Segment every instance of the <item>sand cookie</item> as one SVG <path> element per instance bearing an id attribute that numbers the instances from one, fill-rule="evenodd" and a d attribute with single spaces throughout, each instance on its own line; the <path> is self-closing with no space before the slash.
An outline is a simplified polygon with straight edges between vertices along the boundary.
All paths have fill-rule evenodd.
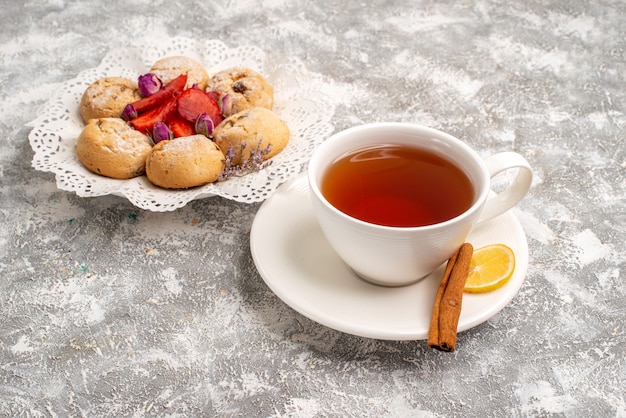
<path id="1" fill-rule="evenodd" d="M 141 95 L 138 89 L 136 82 L 120 77 L 106 77 L 95 81 L 84 91 L 79 107 L 79 111 L 82 118 L 85 123 L 92 119 L 114 117 L 119 117 L 127 104 L 140 99 Z"/>
<path id="2" fill-rule="evenodd" d="M 216 181 L 223 170 L 225 157 L 217 145 L 211 140 L 203 135 L 194 135 L 158 142 L 148 156 L 146 162 L 146 175 L 151 182 L 158 186 L 170 189 L 184 189 L 202 185 Z"/>
<path id="3" fill-rule="evenodd" d="M 249 159 L 252 152 L 257 149 L 270 149 L 262 158 L 265 160 L 279 153 L 287 145 L 290 134 L 287 124 L 271 111 L 261 107 L 255 107 L 230 116 L 224 120 L 213 132 L 213 139 L 226 154 L 231 147 L 235 155 L 231 160 L 233 164 L 240 164 L 244 160 Z"/>
<path id="4" fill-rule="evenodd" d="M 252 107 L 261 107 L 272 110 L 273 104 L 273 89 L 260 74 L 248 68 L 237 67 L 215 73 L 209 81 L 208 91 L 215 91 L 222 97 L 228 96 L 222 111 L 225 116 L 229 116 Z"/>
<path id="5" fill-rule="evenodd" d="M 199 62 L 191 58 L 183 56 L 170 56 L 161 59 L 155 62 L 149 72 L 158 76 L 164 84 L 165 84 L 182 74 L 186 74 L 188 78 L 186 88 L 196 85 L 201 89 L 205 89 L 208 82 L 209 76 L 203 65 Z"/>
<path id="6" fill-rule="evenodd" d="M 133 129 L 123 120 L 119 118 L 101 118 L 90 120 L 77 139 L 76 144 L 76 153 L 79 160 L 86 168 L 95 173 L 117 179 L 129 179 L 144 174 L 145 170 L 145 161 L 153 146 L 152 140 L 147 136 Z"/>

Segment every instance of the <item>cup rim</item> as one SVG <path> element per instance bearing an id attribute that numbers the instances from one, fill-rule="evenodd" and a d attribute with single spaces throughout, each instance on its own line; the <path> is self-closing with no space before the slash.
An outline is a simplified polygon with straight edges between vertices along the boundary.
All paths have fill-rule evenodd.
<path id="1" fill-rule="evenodd" d="M 407 122 L 374 122 L 353 126 L 335 133 L 322 142 L 314 152 L 307 166 L 307 176 L 310 190 L 325 207 L 336 215 L 356 224 L 382 231 L 391 231 L 395 232 L 404 231 L 409 232 L 418 230 L 422 231 L 438 229 L 461 221 L 471 216 L 478 215 L 490 191 L 489 184 L 490 177 L 483 159 L 467 144 L 454 136 L 440 130 L 423 125 Z M 320 168 L 322 152 L 327 148 L 344 137 L 353 135 L 359 132 L 375 130 L 383 131 L 391 129 L 423 134 L 429 134 L 461 148 L 464 153 L 472 157 L 480 171 L 484 186 L 478 191 L 472 204 L 466 211 L 452 218 L 434 224 L 415 226 L 394 226 L 384 225 L 368 222 L 351 216 L 333 206 L 323 195 L 316 179 L 316 171 Z"/>

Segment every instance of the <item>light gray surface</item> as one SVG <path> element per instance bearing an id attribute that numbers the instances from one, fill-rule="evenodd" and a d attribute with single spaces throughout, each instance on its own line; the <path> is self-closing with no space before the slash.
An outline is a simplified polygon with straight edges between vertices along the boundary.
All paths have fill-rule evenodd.
<path id="1" fill-rule="evenodd" d="M 587 417 L 626 416 L 625 244 L 626 234 L 626 123 L 624 95 L 626 8 L 623 1 L 479 2 L 389 1 L 372 4 L 356 2 L 226 1 L 11 1 L 0 3 L 0 319 L 0 416 L 430 416 L 546 416 Z M 285 56 L 295 55 L 336 86 L 340 101 L 333 121 L 337 130 L 372 121 L 411 121 L 442 129 L 463 138 L 483 154 L 512 149 L 526 156 L 537 172 L 531 195 L 514 211 L 527 233 L 531 257 L 527 279 L 511 304 L 489 321 L 460 335 L 456 353 L 446 354 L 427 349 L 425 341 L 397 342 L 364 339 L 325 328 L 294 312 L 268 290 L 256 271 L 249 252 L 249 230 L 258 207 L 209 197 L 171 213 L 145 213 L 119 197 L 83 198 L 56 189 L 53 175 L 32 170 L 27 123 L 61 83 L 98 64 L 107 51 L 149 33 L 220 39 L 232 46 L 252 44 Z"/>

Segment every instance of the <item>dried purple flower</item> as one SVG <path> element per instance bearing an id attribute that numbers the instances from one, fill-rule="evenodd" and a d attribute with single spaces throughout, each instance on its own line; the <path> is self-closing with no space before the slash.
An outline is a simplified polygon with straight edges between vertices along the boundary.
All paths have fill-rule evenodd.
<path id="1" fill-rule="evenodd" d="M 132 104 L 127 104 L 124 108 L 120 116 L 120 117 L 126 121 L 130 121 L 138 116 L 138 113 L 135 108 Z"/>
<path id="2" fill-rule="evenodd" d="M 229 115 L 231 114 L 233 105 L 232 100 L 229 94 L 225 94 L 225 95 L 220 97 L 218 101 L 219 108 L 222 115 Z"/>
<path id="3" fill-rule="evenodd" d="M 214 127 L 214 123 L 207 113 L 202 113 L 197 117 L 195 124 L 195 129 L 196 133 L 201 134 L 209 138 L 212 136 L 213 131 Z"/>
<path id="4" fill-rule="evenodd" d="M 168 126 L 164 123 L 156 123 L 153 129 L 153 133 L 152 138 L 155 144 L 161 141 L 166 140 L 170 140 L 174 138 L 173 133 Z"/>
<path id="5" fill-rule="evenodd" d="M 225 154 L 224 167 L 221 174 L 217 180 L 222 181 L 230 177 L 240 177 L 263 169 L 272 164 L 272 160 L 265 160 L 265 156 L 270 152 L 270 145 L 268 144 L 265 148 L 261 148 L 262 143 L 262 139 L 260 139 L 256 148 L 251 151 L 249 158 L 243 160 L 238 164 L 234 164 L 232 161 L 238 154 L 231 144 Z M 240 146 L 239 155 L 243 152 L 247 146 L 245 141 Z"/>
<path id="6" fill-rule="evenodd" d="M 141 93 L 145 98 L 157 92 L 162 88 L 163 84 L 160 78 L 154 74 L 150 73 L 138 76 L 138 86 Z"/>

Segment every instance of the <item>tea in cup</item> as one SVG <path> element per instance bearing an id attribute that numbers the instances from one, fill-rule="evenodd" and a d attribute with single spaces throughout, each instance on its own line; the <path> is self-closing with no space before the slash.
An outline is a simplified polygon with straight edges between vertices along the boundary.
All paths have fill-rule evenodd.
<path id="1" fill-rule="evenodd" d="M 509 210 L 525 196 L 532 184 L 532 171 L 527 161 L 517 153 L 507 152 L 494 155 L 484 160 L 464 142 L 444 132 L 411 123 L 376 123 L 351 128 L 333 135 L 315 150 L 308 167 L 308 179 L 316 217 L 327 240 L 340 257 L 362 278 L 372 283 L 389 286 L 399 286 L 414 283 L 433 271 L 449 258 L 467 238 L 473 226 L 493 218 Z M 502 171 L 517 168 L 517 175 L 503 191 L 490 197 L 491 178 Z"/>

